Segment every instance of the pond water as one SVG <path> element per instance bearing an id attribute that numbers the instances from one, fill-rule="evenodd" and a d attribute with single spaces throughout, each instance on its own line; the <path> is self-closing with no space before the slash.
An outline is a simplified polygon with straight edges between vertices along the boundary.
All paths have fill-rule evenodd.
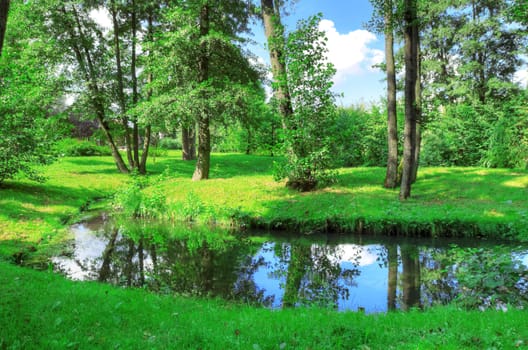
<path id="1" fill-rule="evenodd" d="M 333 235 L 307 236 L 295 239 L 282 235 L 235 233 L 204 228 L 175 227 L 157 224 L 129 224 L 98 218 L 72 226 L 73 239 L 70 254 L 52 258 L 55 269 L 73 279 L 103 281 L 118 285 L 143 287 L 157 292 L 209 297 L 220 297 L 227 300 L 273 308 L 314 305 L 344 310 L 358 310 L 370 313 L 447 303 L 461 295 L 477 306 L 487 305 L 497 306 L 526 300 L 526 264 L 528 260 L 528 248 L 522 247 L 496 246 L 485 242 L 461 240 L 405 239 Z"/>

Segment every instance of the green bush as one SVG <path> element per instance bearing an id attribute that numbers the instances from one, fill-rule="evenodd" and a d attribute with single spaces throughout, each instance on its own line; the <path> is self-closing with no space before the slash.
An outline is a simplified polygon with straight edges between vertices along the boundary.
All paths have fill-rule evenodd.
<path id="1" fill-rule="evenodd" d="M 182 149 L 182 145 L 181 141 L 175 138 L 165 137 L 161 139 L 160 139 L 158 143 L 158 147 L 163 149 L 170 150 L 180 150 Z"/>
<path id="2" fill-rule="evenodd" d="M 80 140 L 69 138 L 57 142 L 54 148 L 56 154 L 60 156 L 105 156 L 112 155 L 108 147 L 103 146 L 99 146 L 93 142 L 84 140 Z"/>

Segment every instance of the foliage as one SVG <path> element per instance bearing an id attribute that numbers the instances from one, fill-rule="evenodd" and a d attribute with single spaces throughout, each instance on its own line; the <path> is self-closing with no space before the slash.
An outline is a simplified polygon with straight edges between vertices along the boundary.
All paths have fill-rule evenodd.
<path id="1" fill-rule="evenodd" d="M 330 90 L 335 69 L 327 60 L 326 38 L 324 33 L 317 28 L 322 15 L 318 15 L 305 20 L 299 21 L 296 31 L 289 34 L 285 48 L 288 85 L 294 112 L 290 119 L 285 117 L 283 134 L 284 146 L 287 162 L 278 165 L 277 178 L 288 178 L 288 186 L 303 191 L 310 191 L 318 186 L 323 187 L 332 182 L 335 178 L 330 170 L 333 164 L 333 156 L 332 141 L 328 132 L 336 119 L 335 99 L 333 94 Z"/>
<path id="2" fill-rule="evenodd" d="M 17 3 L 10 8 L 10 23 L 6 35 L 6 41 L 0 63 L 0 184 L 7 179 L 23 174 L 34 180 L 42 179 L 36 171 L 36 165 L 49 163 L 52 159 L 50 152 L 51 145 L 54 140 L 62 135 L 57 130 L 62 120 L 62 116 L 54 108 L 59 104 L 56 92 L 60 85 L 60 81 L 50 73 L 58 67 L 58 55 L 43 56 L 49 53 L 50 49 L 47 45 L 47 37 L 39 37 L 38 26 L 33 26 L 27 17 L 27 10 L 24 5 Z"/>
<path id="3" fill-rule="evenodd" d="M 445 112 L 440 113 L 428 123 L 423 135 L 421 160 L 422 164 L 431 166 L 472 166 L 479 165 L 489 167 L 522 168 L 527 166 L 528 139 L 526 128 L 528 117 L 524 104 L 524 95 L 520 94 L 518 97 L 498 104 L 465 103 L 446 107 Z"/>
<path id="4" fill-rule="evenodd" d="M 528 270 L 518 257 L 513 257 L 509 249 L 504 247 L 496 248 L 503 254 L 483 248 L 469 248 L 459 249 L 455 247 L 450 250 L 449 258 L 455 265 L 457 279 L 459 283 L 460 292 L 457 298 L 457 302 L 469 308 L 505 308 L 509 305 L 516 307 L 523 308 L 528 305 L 528 293 L 527 286 Z"/>
<path id="5" fill-rule="evenodd" d="M 377 105 L 372 105 L 369 109 L 359 106 L 338 109 L 338 116 L 335 124 L 330 130 L 336 151 L 337 163 L 341 166 L 383 166 L 386 164 L 387 142 L 386 111 Z M 404 123 L 399 123 L 400 127 Z"/>
<path id="6" fill-rule="evenodd" d="M 60 156 L 107 156 L 111 155 L 108 147 L 98 145 L 91 141 L 85 140 L 81 140 L 69 138 L 66 138 L 59 141 L 54 145 L 54 152 Z"/>
<path id="7" fill-rule="evenodd" d="M 155 180 L 156 185 L 149 185 L 149 178 L 140 176 L 137 174 L 133 174 L 128 184 L 123 187 L 115 193 L 113 203 L 114 210 L 118 211 L 118 213 L 123 214 L 125 218 L 162 219 L 166 213 L 166 197 L 161 188 L 157 186 L 164 178 L 167 174 L 163 173 Z M 148 191 L 144 190 L 149 186 Z"/>
<path id="8" fill-rule="evenodd" d="M 180 140 L 175 138 L 168 137 L 164 137 L 159 140 L 159 141 L 157 146 L 164 149 L 171 150 L 180 150 L 182 149 L 182 145 Z"/>

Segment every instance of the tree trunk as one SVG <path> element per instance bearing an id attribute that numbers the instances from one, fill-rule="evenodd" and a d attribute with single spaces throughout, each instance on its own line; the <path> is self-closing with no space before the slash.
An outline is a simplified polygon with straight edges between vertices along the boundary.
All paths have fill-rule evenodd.
<path id="1" fill-rule="evenodd" d="M 417 44 L 415 35 L 418 33 L 416 28 L 417 24 L 416 7 L 416 0 L 405 0 L 405 24 L 404 37 L 405 45 L 404 49 L 405 53 L 405 116 L 404 139 L 403 167 L 400 191 L 400 200 L 405 200 L 411 196 L 411 188 L 414 163 L 416 138 L 416 91 L 417 69 Z"/>
<path id="2" fill-rule="evenodd" d="M 211 148 L 210 143 L 210 112 L 206 106 L 204 108 L 198 117 L 198 156 L 195 169 L 192 179 L 193 181 L 209 179 L 210 157 Z M 199 70 L 199 74 L 198 83 L 202 83 L 207 81 L 209 77 L 209 56 L 206 37 L 209 33 L 209 6 L 207 3 L 202 6 L 200 13 L 200 36 L 202 41 L 200 45 Z M 207 97 L 204 92 L 203 100 L 207 100 Z"/>
<path id="3" fill-rule="evenodd" d="M 124 90 L 124 82 L 121 58 L 121 52 L 119 34 L 119 25 L 117 19 L 117 11 L 115 3 L 115 0 L 112 0 L 110 8 L 113 26 L 113 36 L 115 49 L 116 71 L 117 69 L 118 99 L 121 114 L 120 120 L 123 127 L 127 157 L 129 165 L 132 169 L 135 168 L 134 160 L 132 156 L 130 130 L 129 131 L 128 119 L 126 115 L 127 108 Z"/>
<path id="4" fill-rule="evenodd" d="M 284 38 L 283 27 L 281 23 L 279 8 L 278 4 L 272 0 L 261 0 L 262 16 L 270 57 L 274 82 L 273 87 L 275 97 L 279 103 L 279 111 L 281 115 L 283 128 L 286 128 L 287 121 L 293 114 L 293 110 L 290 93 L 288 88 L 286 71 L 284 59 Z"/>
<path id="5" fill-rule="evenodd" d="M 196 158 L 196 140 L 195 129 L 192 125 L 188 127 L 182 127 L 182 159 L 186 161 L 195 160 Z"/>
<path id="6" fill-rule="evenodd" d="M 414 151 L 413 170 L 411 180 L 412 184 L 416 182 L 417 178 L 420 157 L 421 145 L 422 117 L 422 97 L 421 74 L 421 58 L 420 41 L 420 37 L 418 27 L 416 25 L 413 34 L 416 41 L 416 57 L 417 73 L 415 87 L 415 95 L 416 125 L 415 146 Z"/>
<path id="7" fill-rule="evenodd" d="M 106 137 L 118 170 L 123 173 L 128 173 L 129 171 L 113 139 L 110 128 L 105 119 L 105 110 L 102 102 L 95 72 L 89 49 L 84 44 L 82 27 L 75 7 L 72 7 L 72 11 L 77 27 L 80 38 L 76 37 L 75 30 L 68 21 L 64 22 L 71 39 L 72 45 L 72 50 L 74 51 L 76 58 L 88 87 L 91 97 L 91 103 L 100 127 L 103 131 Z M 66 8 L 63 6 L 62 11 L 65 17 L 69 17 Z M 83 47 L 79 46 L 79 43 L 83 43 Z"/>
<path id="8" fill-rule="evenodd" d="M 398 146 L 397 123 L 396 87 L 396 80 L 394 56 L 393 48 L 394 44 L 393 29 L 393 8 L 391 0 L 387 0 L 385 11 L 385 42 L 386 62 L 387 84 L 387 120 L 388 142 L 388 152 L 386 176 L 384 184 L 384 188 L 396 188 L 398 177 Z"/>
<path id="9" fill-rule="evenodd" d="M 7 22 L 10 3 L 10 0 L 0 0 L 0 57 L 2 54 L 3 44 L 4 42 L 5 34 L 7 27 Z"/>
<path id="10" fill-rule="evenodd" d="M 137 56 L 136 52 L 137 38 L 137 26 L 136 9 L 135 0 L 132 0 L 131 5 L 132 5 L 131 18 L 132 43 L 131 52 L 131 63 L 132 97 L 132 103 L 135 108 L 138 102 L 138 86 L 136 66 Z M 139 128 L 136 116 L 133 121 L 132 146 L 132 150 L 133 154 L 134 164 L 138 169 L 141 174 L 140 166 L 142 165 L 139 156 L 139 145 L 140 141 L 139 136 Z"/>
<path id="11" fill-rule="evenodd" d="M 146 174 L 146 164 L 149 152 L 150 145 L 151 141 L 151 125 L 147 125 L 145 128 L 145 133 L 143 142 L 143 146 L 141 158 L 139 165 L 139 174 Z M 153 20 L 152 9 L 150 7 L 148 17 L 148 27 L 147 34 L 150 40 L 153 40 L 154 29 L 153 24 Z M 149 101 L 152 95 L 152 91 L 150 88 L 147 92 L 146 97 Z M 147 82 L 151 84 L 153 77 L 150 72 L 147 77 Z M 134 74 L 136 73 L 134 67 Z M 136 89 L 137 87 L 137 80 L 136 82 Z M 136 92 L 136 98 L 138 96 Z M 138 138 L 138 144 L 139 142 L 139 136 Z"/>

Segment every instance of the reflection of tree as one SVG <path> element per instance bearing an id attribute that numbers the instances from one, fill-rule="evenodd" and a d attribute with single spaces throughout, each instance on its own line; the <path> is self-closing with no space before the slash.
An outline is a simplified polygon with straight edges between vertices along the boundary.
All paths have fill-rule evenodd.
<path id="1" fill-rule="evenodd" d="M 395 310 L 396 308 L 397 287 L 398 269 L 398 249 L 396 245 L 386 245 L 387 254 L 388 270 L 388 291 L 387 310 Z"/>
<path id="2" fill-rule="evenodd" d="M 264 298 L 264 291 L 260 290 L 253 279 L 253 274 L 264 261 L 252 258 L 251 251 L 256 248 L 244 239 L 211 239 L 205 235 L 202 239 L 195 232 L 184 239 L 167 239 L 169 233 L 156 231 L 155 227 L 122 226 L 118 229 L 111 229 L 107 246 L 100 260 L 99 280 L 127 286 L 144 286 L 159 292 L 167 292 L 203 296 L 218 296 L 228 299 L 234 299 L 253 304 L 271 304 L 272 298 Z M 98 264 L 93 264 L 95 269 Z"/>
<path id="3" fill-rule="evenodd" d="M 407 310 L 413 307 L 421 307 L 421 293 L 420 295 L 421 288 L 420 253 L 418 247 L 414 245 L 402 245 L 400 249 L 402 264 L 402 285 L 403 283 L 402 303 L 401 307 L 403 310 Z"/>
<path id="4" fill-rule="evenodd" d="M 280 261 L 275 267 L 274 276 L 283 276 L 285 280 L 283 300 L 283 307 L 286 308 L 300 305 L 337 306 L 339 298 L 348 299 L 349 291 L 345 283 L 352 284 L 353 278 L 359 274 L 357 267 L 357 259 L 353 259 L 354 269 L 342 269 L 340 265 L 341 252 L 338 246 L 310 244 L 298 241 L 287 244 L 277 245 L 276 254 Z"/>

